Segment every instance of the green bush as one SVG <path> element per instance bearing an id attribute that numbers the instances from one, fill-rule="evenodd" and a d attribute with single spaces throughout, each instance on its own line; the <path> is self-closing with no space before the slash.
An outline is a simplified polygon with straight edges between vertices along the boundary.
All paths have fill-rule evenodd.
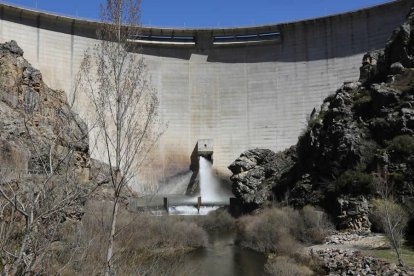
<path id="1" fill-rule="evenodd" d="M 391 152 L 403 155 L 410 155 L 414 154 L 414 137 L 413 137 L 409 135 L 400 135 L 402 136 L 398 136 L 394 137 L 387 149 Z"/>
<path id="2" fill-rule="evenodd" d="M 352 97 L 355 105 L 363 105 L 372 101 L 372 98 L 370 92 L 367 90 L 360 90 L 355 93 L 353 93 Z"/>
<path id="3" fill-rule="evenodd" d="M 366 195 L 375 193 L 374 177 L 370 174 L 365 173 L 351 170 L 348 170 L 339 176 L 335 183 L 336 191 L 338 193 L 344 194 L 359 195 L 363 194 Z"/>

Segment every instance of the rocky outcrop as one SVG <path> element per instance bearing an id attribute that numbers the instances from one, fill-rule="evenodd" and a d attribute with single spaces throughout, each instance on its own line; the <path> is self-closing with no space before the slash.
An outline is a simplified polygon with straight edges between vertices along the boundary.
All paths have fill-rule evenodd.
<path id="1" fill-rule="evenodd" d="M 393 184 L 398 197 L 409 197 L 413 195 L 413 175 L 414 169 L 412 145 L 414 141 L 414 69 L 412 45 L 414 45 L 414 38 L 411 34 L 414 22 L 414 16 L 412 12 L 405 23 L 393 33 L 384 50 L 367 53 L 364 57 L 359 81 L 345 84 L 332 95 L 326 98 L 320 109 L 312 114 L 306 131 L 299 139 L 297 147 L 297 162 L 290 174 L 290 188 L 292 200 L 296 205 L 315 204 L 331 209 L 340 198 L 363 195 L 368 198 L 376 195 L 375 183 L 379 181 L 379 177 L 386 178 Z M 365 219 L 360 219 L 364 220 L 344 223 L 350 225 L 354 223 L 363 226 Z M 342 216 L 341 211 L 336 214 Z M 306 186 L 304 190 L 304 178 Z"/>
<path id="2" fill-rule="evenodd" d="M 385 179 L 393 187 L 395 196 L 403 202 L 414 195 L 414 37 L 414 10 L 412 10 L 404 24 L 395 30 L 384 49 L 367 53 L 363 58 L 359 81 L 344 83 L 334 94 L 326 98 L 321 106 L 312 112 L 306 129 L 299 139 L 294 151 L 287 151 L 273 155 L 283 154 L 285 160 L 289 160 L 288 166 L 283 162 L 270 162 L 265 171 L 263 166 L 243 155 L 230 166 L 233 176 L 235 195 L 247 203 L 253 202 L 257 205 L 262 204 L 267 197 L 285 201 L 287 196 L 290 203 L 298 207 L 309 204 L 322 206 L 337 218 L 339 225 L 356 229 L 370 228 L 366 214 L 367 210 L 365 200 L 377 196 L 375 184 Z M 283 171 L 275 178 L 273 172 Z M 362 202 L 360 196 L 365 198 Z"/>
<path id="3" fill-rule="evenodd" d="M 369 210 L 368 201 L 362 196 L 356 198 L 338 198 L 338 209 L 337 224 L 340 229 L 346 229 L 362 231 L 361 230 L 369 231 L 371 227 L 371 223 L 369 219 Z"/>
<path id="4" fill-rule="evenodd" d="M 272 183 L 279 180 L 284 173 L 291 169 L 294 163 L 294 147 L 283 152 L 277 154 L 270 150 L 266 149 L 253 149 L 245 152 L 228 167 L 234 175 L 231 178 L 233 183 L 232 188 L 234 194 L 239 198 L 246 209 L 258 207 L 270 199 L 271 193 L 273 187 Z"/>
<path id="5" fill-rule="evenodd" d="M 4 174 L 14 174 L 18 173 L 29 174 L 43 174 L 52 170 L 61 170 L 61 160 L 66 160 L 65 163 L 77 168 L 82 181 L 88 181 L 89 151 L 87 126 L 70 108 L 64 92 L 51 89 L 43 82 L 41 73 L 30 65 L 23 57 L 23 51 L 15 42 L 11 41 L 0 45 L 0 157 L 0 168 Z"/>
<path id="6" fill-rule="evenodd" d="M 66 239 L 65 235 L 76 228 L 83 215 L 85 203 L 92 189 L 89 173 L 90 169 L 90 161 L 87 126 L 71 109 L 64 92 L 49 88 L 43 81 L 41 73 L 30 65 L 23 57 L 23 51 L 15 41 L 0 44 L 0 207 L 0 225 L 3 239 L 1 251 L 1 262 L 0 266 L 8 276 L 8 267 L 11 267 L 10 273 L 14 275 L 32 274 L 38 275 L 43 273 L 44 254 L 50 255 L 52 245 Z"/>

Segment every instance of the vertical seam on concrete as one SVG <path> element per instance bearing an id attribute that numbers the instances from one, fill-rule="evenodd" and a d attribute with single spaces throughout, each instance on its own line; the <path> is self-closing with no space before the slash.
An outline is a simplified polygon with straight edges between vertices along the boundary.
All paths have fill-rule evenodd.
<path id="1" fill-rule="evenodd" d="M 274 72 L 275 87 L 274 92 L 274 99 L 275 97 L 274 108 L 277 113 L 278 100 L 279 102 L 278 95 L 279 88 L 278 86 L 279 82 L 278 77 L 278 63 L 275 63 Z M 274 145 L 273 145 L 275 152 L 278 148 L 278 134 L 277 136 L 278 128 L 279 124 L 278 124 L 276 116 L 275 115 L 274 121 L 275 119 L 274 132 L 275 130 Z M 279 46 L 279 50 L 281 53 L 281 50 Z M 277 114 L 276 112 L 275 114 Z"/>
<path id="2" fill-rule="evenodd" d="M 4 12 L 4 8 L 5 7 L 1 6 L 0 13 L 0 42 L 4 42 L 3 39 L 3 22 Z"/>
<path id="3" fill-rule="evenodd" d="M 40 13 L 37 17 L 36 28 L 37 26 L 36 32 L 37 30 L 37 50 L 36 48 L 37 54 L 37 62 L 39 67 L 40 53 Z"/>
<path id="4" fill-rule="evenodd" d="M 163 121 L 166 117 L 165 107 L 162 102 L 163 96 L 164 95 L 163 90 L 163 76 L 161 73 L 157 78 L 157 87 L 161 87 L 160 91 L 156 91 L 157 95 L 158 99 L 159 97 L 160 103 L 159 107 L 161 110 L 161 117 Z M 167 167 L 166 163 L 167 163 L 165 150 L 166 146 L 166 143 L 160 143 L 160 141 L 158 141 L 161 152 L 159 150 L 158 153 L 162 162 L 162 178 L 161 176 L 162 181 L 165 181 L 166 177 L 166 167 Z M 152 73 L 150 73 L 150 70 L 154 70 L 154 68 L 151 69 L 147 64 L 144 57 L 142 54 L 143 50 L 141 45 L 141 52 L 140 54 L 145 64 L 148 75 L 149 73 L 150 79 L 150 83 L 152 84 L 153 82 L 152 77 Z M 160 72 L 164 72 L 162 65 L 165 63 L 160 63 L 159 66 L 159 70 Z M 169 130 L 167 129 L 164 131 L 166 132 Z M 162 136 L 161 139 L 163 139 Z"/>
<path id="5" fill-rule="evenodd" d="M 250 110 L 249 107 L 249 81 L 247 69 L 247 65 L 246 60 L 247 60 L 246 53 L 248 51 L 245 51 L 244 56 L 244 74 L 245 80 L 246 98 L 246 110 Z M 249 112 L 246 112 L 247 131 L 247 141 L 248 145 L 247 146 L 249 149 L 251 146 L 251 139 L 250 134 L 251 136 L 250 127 L 250 121 Z"/>
<path id="6" fill-rule="evenodd" d="M 218 144 L 217 141 L 217 130 L 221 131 L 221 110 L 219 102 L 220 97 L 219 84 L 219 77 L 217 73 L 218 68 L 217 67 L 215 63 L 213 66 L 215 73 L 216 71 L 215 78 L 214 90 L 215 96 L 215 100 L 214 105 L 217 109 L 217 112 L 215 112 L 213 122 L 214 126 L 212 126 L 212 134 L 213 134 L 211 138 L 213 141 L 214 151 L 215 150 L 216 152 L 217 146 L 214 146 Z M 218 158 L 219 162 L 223 162 L 223 158 L 221 157 L 222 158 Z M 208 57 L 209 53 L 208 53 L 206 61 L 206 67 L 208 63 Z M 214 161 L 212 165 L 213 171 L 214 169 Z M 220 157 L 220 149 L 218 153 Z"/>
<path id="7" fill-rule="evenodd" d="M 0 15 L 0 42 L 4 43 L 2 42 L 4 42 L 3 39 L 4 41 L 3 34 L 3 27 L 4 11 L 4 6 L 1 6 Z"/>
<path id="8" fill-rule="evenodd" d="M 193 149 L 192 150 L 193 145 L 193 141 L 191 141 L 192 134 L 193 130 L 193 126 L 192 101 L 192 90 L 191 71 L 191 55 L 194 53 L 190 53 L 190 56 L 187 62 L 188 85 L 188 92 L 189 118 L 189 130 L 187 134 L 188 134 L 189 152 L 191 153 Z M 190 162 L 191 164 L 191 159 Z"/>
<path id="9" fill-rule="evenodd" d="M 74 77 L 73 72 L 74 68 L 74 36 L 75 30 L 74 32 L 75 25 L 75 21 L 73 18 L 71 25 L 71 44 L 70 63 L 70 80 L 71 78 L 70 87 L 70 93 L 71 93 L 73 98 L 77 97 L 74 94 L 75 92 L 73 88 L 74 86 Z"/>
<path id="10" fill-rule="evenodd" d="M 326 61 L 327 66 L 326 71 L 328 80 L 328 84 L 330 88 L 333 80 L 332 81 L 332 76 L 330 68 L 331 68 L 333 56 L 333 43 L 334 45 L 333 38 L 333 29 L 332 27 L 333 21 L 331 18 L 328 22 L 329 25 L 327 31 L 328 32 L 327 41 L 328 45 L 327 46 L 327 51 L 328 55 Z"/>
<path id="11" fill-rule="evenodd" d="M 351 33 L 350 31 L 351 37 L 351 46 L 352 52 L 355 52 L 355 25 L 354 27 L 355 20 L 355 16 L 351 16 L 350 18 L 351 22 Z"/>

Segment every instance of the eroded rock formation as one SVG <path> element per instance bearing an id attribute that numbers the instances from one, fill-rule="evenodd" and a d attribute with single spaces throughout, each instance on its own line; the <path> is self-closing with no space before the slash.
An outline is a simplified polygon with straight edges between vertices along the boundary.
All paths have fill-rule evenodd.
<path id="1" fill-rule="evenodd" d="M 241 156 L 232 163 L 229 167 L 233 174 L 231 178 L 233 182 L 232 190 L 236 197 L 240 198 L 247 209 L 253 209 L 265 203 L 271 196 L 272 187 L 275 182 L 279 181 L 282 175 L 291 169 L 294 164 L 295 156 L 295 150 L 293 147 L 283 152 L 277 153 L 267 149 L 257 149 L 249 150 L 241 154 Z"/>

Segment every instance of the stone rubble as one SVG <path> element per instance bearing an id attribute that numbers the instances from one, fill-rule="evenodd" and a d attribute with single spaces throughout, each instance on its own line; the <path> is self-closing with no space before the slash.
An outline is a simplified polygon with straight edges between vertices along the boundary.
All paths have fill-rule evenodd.
<path id="1" fill-rule="evenodd" d="M 399 276 L 414 275 L 414 270 L 398 266 L 389 263 L 373 257 L 363 255 L 360 251 L 356 251 L 348 249 L 330 249 L 326 249 L 311 251 L 312 256 L 315 256 L 322 261 L 323 267 L 328 275 L 363 275 L 372 276 L 376 275 L 393 276 Z"/>
<path id="2" fill-rule="evenodd" d="M 345 234 L 335 234 L 330 236 L 326 238 L 325 243 L 325 244 L 332 245 L 339 245 L 348 244 L 351 242 L 355 242 L 360 240 L 364 238 L 367 235 L 363 235 L 355 233 L 349 233 Z"/>

